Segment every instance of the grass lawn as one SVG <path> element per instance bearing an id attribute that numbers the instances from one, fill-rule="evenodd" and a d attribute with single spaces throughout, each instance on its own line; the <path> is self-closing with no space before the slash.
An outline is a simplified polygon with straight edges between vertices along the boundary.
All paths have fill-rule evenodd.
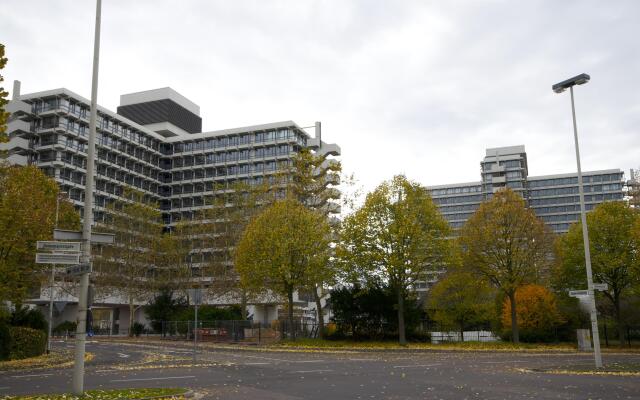
<path id="1" fill-rule="evenodd" d="M 271 345 L 272 348 L 296 348 L 339 349 L 371 350 L 386 349 L 445 350 L 476 351 L 529 351 L 533 352 L 538 351 L 542 352 L 549 351 L 576 351 L 576 346 L 569 343 L 550 344 L 522 343 L 516 344 L 509 342 L 456 342 L 435 344 L 429 343 L 409 343 L 405 346 L 401 346 L 397 342 L 387 341 L 360 341 L 308 339 L 298 339 L 295 341 L 284 341 Z"/>
<path id="2" fill-rule="evenodd" d="M 184 395 L 187 390 L 182 388 L 145 388 L 141 389 L 126 389 L 104 390 L 94 390 L 86 391 L 83 396 L 78 396 L 70 394 L 48 394 L 28 396 L 12 396 L 6 397 L 6 399 L 27 400 L 76 400 L 85 399 L 100 400 L 123 399 L 129 399 L 133 400 L 146 398 L 163 399 L 185 399 Z"/>
<path id="3" fill-rule="evenodd" d="M 529 368 L 517 368 L 516 370 L 523 372 L 537 372 L 566 375 L 602 375 L 625 376 L 640 376 L 640 363 L 635 362 L 623 363 L 608 363 L 604 362 L 604 367 L 596 370 L 593 363 L 583 364 L 565 365 L 556 367 L 528 369 Z"/>
<path id="4" fill-rule="evenodd" d="M 30 370 L 52 368 L 61 368 L 72 367 L 74 360 L 74 356 L 73 351 L 65 349 L 60 350 L 56 349 L 49 354 L 44 354 L 39 356 L 18 360 L 0 361 L 0 371 Z M 91 361 L 95 356 L 91 353 L 87 352 L 85 355 L 85 362 Z"/>

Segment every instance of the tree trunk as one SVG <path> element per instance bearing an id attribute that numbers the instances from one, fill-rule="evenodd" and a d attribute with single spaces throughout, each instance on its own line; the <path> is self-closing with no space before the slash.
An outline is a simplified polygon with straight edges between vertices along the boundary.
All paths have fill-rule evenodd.
<path id="1" fill-rule="evenodd" d="M 133 337 L 134 333 L 133 331 L 134 317 L 135 311 L 133 299 L 131 296 L 129 299 L 129 309 L 130 313 L 129 320 L 129 337 Z"/>
<path id="2" fill-rule="evenodd" d="M 400 345 L 406 345 L 405 327 L 404 314 L 404 301 L 403 292 L 401 288 L 397 288 L 398 314 L 398 321 L 399 341 Z"/>
<path id="3" fill-rule="evenodd" d="M 247 299 L 246 292 L 243 290 L 242 289 L 241 296 L 241 305 L 240 303 L 241 311 L 241 318 L 242 320 L 246 320 L 247 318 Z"/>
<path id="4" fill-rule="evenodd" d="M 322 308 L 320 295 L 317 293 L 320 288 L 316 287 L 314 289 L 314 297 L 316 305 L 317 316 L 318 320 L 318 336 L 320 339 L 324 339 L 324 316 Z"/>
<path id="5" fill-rule="evenodd" d="M 519 343 L 519 333 L 517 319 L 516 306 L 515 291 L 508 294 L 510 302 L 511 308 L 511 319 L 512 339 L 513 343 Z"/>
<path id="6" fill-rule="evenodd" d="M 462 342 L 464 342 L 464 322 L 461 322 L 460 325 L 460 331 L 461 337 L 460 335 L 461 341 Z"/>
<path id="7" fill-rule="evenodd" d="M 296 338 L 295 326 L 294 328 L 293 307 L 293 289 L 289 287 L 288 292 L 288 315 L 289 327 L 291 334 L 291 338 L 294 342 Z"/>
<path id="8" fill-rule="evenodd" d="M 618 331 L 619 346 L 624 348 L 624 341 L 625 337 L 624 333 L 623 322 L 620 306 L 620 296 L 618 293 L 614 293 L 614 303 L 615 315 Z"/>

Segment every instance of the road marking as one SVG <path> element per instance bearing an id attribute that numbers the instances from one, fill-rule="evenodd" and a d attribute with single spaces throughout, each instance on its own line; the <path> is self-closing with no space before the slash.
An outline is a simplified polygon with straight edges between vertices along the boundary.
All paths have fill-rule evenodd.
<path id="1" fill-rule="evenodd" d="M 308 373 L 325 372 L 330 372 L 333 370 L 325 369 L 319 369 L 321 370 L 316 370 L 298 371 L 294 371 L 290 373 Z"/>
<path id="2" fill-rule="evenodd" d="M 129 355 L 122 353 L 117 353 L 120 358 L 128 358 L 129 356 Z"/>
<path id="3" fill-rule="evenodd" d="M 350 358 L 347 360 L 352 361 L 374 361 L 376 360 L 361 358 Z"/>
<path id="4" fill-rule="evenodd" d="M 107 370 L 97 370 L 94 372 L 98 373 L 111 372 L 115 372 L 118 370 L 114 370 L 111 369 Z"/>
<path id="5" fill-rule="evenodd" d="M 112 380 L 109 382 L 122 382 L 143 381 L 161 380 L 178 379 L 184 379 L 195 378 L 195 376 L 179 376 L 175 377 L 166 377 L 146 378 L 125 379 L 116 380 Z"/>
<path id="6" fill-rule="evenodd" d="M 10 389 L 10 387 L 0 387 L 0 390 Z"/>
<path id="7" fill-rule="evenodd" d="M 35 377 L 47 376 L 51 376 L 54 374 L 33 374 L 31 375 L 26 375 L 10 376 L 13 378 L 18 378 Z"/>
<path id="8" fill-rule="evenodd" d="M 251 363 L 245 363 L 242 365 L 268 365 L 271 363 L 265 362 L 255 362 Z"/>
<path id="9" fill-rule="evenodd" d="M 518 363 L 529 362 L 527 361 L 519 361 L 516 360 L 512 361 L 490 361 L 480 362 L 483 364 L 493 364 L 510 363 Z"/>
<path id="10" fill-rule="evenodd" d="M 395 366 L 392 367 L 394 368 L 412 368 L 425 367 L 429 367 L 438 366 L 442 364 L 440 363 L 437 363 L 433 364 L 429 364 L 413 365 Z"/>
<path id="11" fill-rule="evenodd" d="M 272 358 L 268 357 L 256 356 L 243 355 L 241 356 L 237 355 L 233 355 L 236 357 L 241 357 L 254 358 L 267 360 L 283 362 L 292 363 L 307 363 L 324 362 L 324 360 L 291 360 Z"/>

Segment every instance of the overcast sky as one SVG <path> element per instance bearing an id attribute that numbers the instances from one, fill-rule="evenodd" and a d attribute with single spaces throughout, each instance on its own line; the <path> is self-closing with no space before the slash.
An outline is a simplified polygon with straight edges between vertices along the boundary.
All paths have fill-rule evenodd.
<path id="1" fill-rule="evenodd" d="M 575 167 L 569 93 L 553 94 L 551 84 L 586 71 L 593 81 L 576 89 L 576 104 L 584 170 L 640 167 L 640 1 L 347 1 L 274 1 L 104 0 L 98 103 L 115 111 L 121 94 L 168 86 L 200 105 L 204 131 L 288 120 L 307 126 L 322 120 L 324 141 L 340 144 L 345 171 L 354 173 L 367 189 L 400 172 L 426 185 L 479 181 L 479 164 L 486 148 L 522 144 L 526 145 L 530 175 L 573 172 Z M 13 79 L 22 80 L 22 93 L 64 87 L 90 98 L 95 1 L 44 1 L 5 0 L 0 10 L 0 41 L 5 44 L 9 62 L 4 73 L 8 90 Z"/>

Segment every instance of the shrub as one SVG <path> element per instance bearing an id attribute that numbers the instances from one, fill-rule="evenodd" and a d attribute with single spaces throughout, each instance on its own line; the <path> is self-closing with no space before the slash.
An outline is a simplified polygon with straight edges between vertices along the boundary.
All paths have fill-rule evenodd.
<path id="1" fill-rule="evenodd" d="M 132 327 L 132 331 L 135 336 L 137 337 L 144 333 L 145 327 L 142 323 L 136 322 L 135 322 Z"/>
<path id="2" fill-rule="evenodd" d="M 77 325 L 76 322 L 68 321 L 64 321 L 58 325 L 53 329 L 53 333 L 56 334 L 63 334 L 68 332 L 71 333 L 75 333 Z"/>
<path id="3" fill-rule="evenodd" d="M 0 360 L 5 360 L 9 359 L 10 355 L 11 343 L 11 338 L 10 329 L 8 325 L 4 321 L 0 319 Z"/>
<path id="4" fill-rule="evenodd" d="M 330 339 L 340 340 L 346 338 L 357 340 L 381 340 L 397 338 L 398 330 L 397 321 L 396 294 L 386 286 L 379 286 L 364 288 L 356 284 L 350 287 L 342 287 L 331 291 L 331 303 L 333 315 L 332 322 L 336 323 L 336 331 L 326 337 Z M 405 325 L 407 337 L 411 338 L 415 332 L 423 315 L 421 308 L 416 298 L 408 295 L 405 299 Z"/>
<path id="5" fill-rule="evenodd" d="M 10 330 L 11 339 L 10 352 L 10 359 L 22 359 L 37 356 L 43 354 L 46 350 L 47 338 L 46 333 L 40 330 L 24 327 L 11 327 Z"/>
<path id="6" fill-rule="evenodd" d="M 48 324 L 43 314 L 37 309 L 31 309 L 24 307 L 15 310 L 11 316 L 10 324 L 13 326 L 26 327 L 47 332 L 48 328 Z"/>
<path id="7" fill-rule="evenodd" d="M 220 307 L 209 305 L 203 305 L 198 307 L 198 321 L 217 321 L 242 320 L 242 313 L 239 306 Z M 195 311 L 193 306 L 185 309 L 179 314 L 177 319 L 180 321 L 193 321 L 195 318 Z"/>
<path id="8" fill-rule="evenodd" d="M 151 321 L 151 326 L 154 331 L 161 332 L 163 328 L 162 322 L 167 321 L 176 320 L 179 313 L 189 305 L 184 297 L 174 297 L 174 292 L 164 287 L 148 304 L 148 306 L 144 309 L 147 316 Z"/>

